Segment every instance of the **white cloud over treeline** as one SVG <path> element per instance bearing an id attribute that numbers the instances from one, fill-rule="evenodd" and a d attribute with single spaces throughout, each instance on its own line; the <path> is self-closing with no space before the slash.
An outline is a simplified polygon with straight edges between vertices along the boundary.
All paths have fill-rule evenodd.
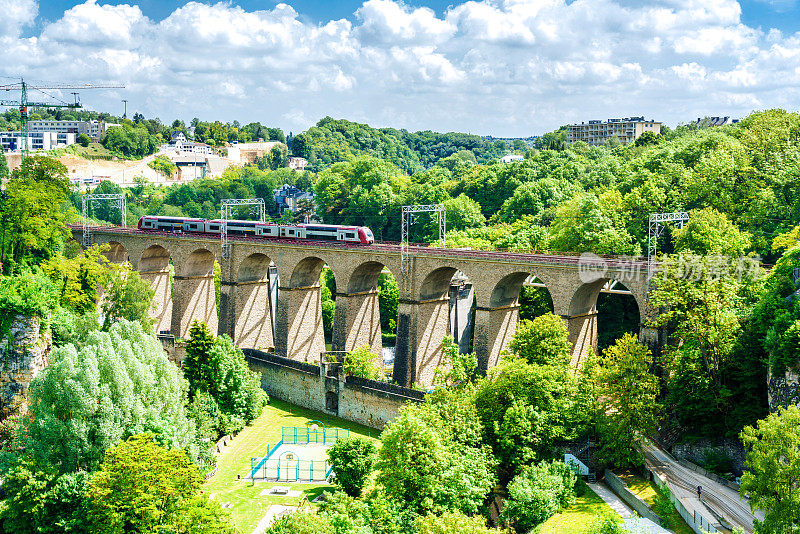
<path id="1" fill-rule="evenodd" d="M 516 136 L 544 132 L 565 123 L 614 116 L 642 115 L 673 124 L 704 115 L 743 115 L 753 109 L 794 106 L 800 91 L 800 33 L 788 35 L 776 30 L 749 27 L 741 22 L 741 6 L 734 0 L 475 0 L 455 5 L 440 16 L 430 9 L 411 7 L 394 0 L 366 0 L 350 19 L 313 23 L 286 3 L 264 11 L 246 11 L 232 3 L 187 3 L 162 20 L 150 20 L 136 4 L 109 5 L 93 0 L 74 6 L 53 22 L 37 23 L 37 4 L 32 0 L 0 0 L 0 75 L 59 81 L 119 82 L 127 84 L 127 90 L 84 92 L 83 101 L 95 108 L 117 110 L 120 97 L 129 99 L 128 109 L 169 120 L 178 117 L 262 122 L 298 131 L 325 115 L 402 128 L 468 131 L 475 133 Z"/>

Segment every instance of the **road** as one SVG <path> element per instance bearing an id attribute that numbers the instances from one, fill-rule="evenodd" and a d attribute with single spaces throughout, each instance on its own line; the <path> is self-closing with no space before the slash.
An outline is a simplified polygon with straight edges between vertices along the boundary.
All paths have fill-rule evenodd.
<path id="1" fill-rule="evenodd" d="M 739 528 L 748 533 L 752 533 L 754 517 L 747 500 L 739 495 L 736 490 L 718 483 L 698 473 L 679 464 L 673 457 L 650 442 L 646 441 L 643 448 L 647 464 L 653 471 L 666 477 L 670 490 L 681 502 L 691 514 L 695 511 L 716 524 L 715 517 L 723 517 L 733 528 Z M 702 486 L 702 501 L 697 498 L 697 486 Z M 759 512 L 756 516 L 763 521 L 763 513 Z"/>

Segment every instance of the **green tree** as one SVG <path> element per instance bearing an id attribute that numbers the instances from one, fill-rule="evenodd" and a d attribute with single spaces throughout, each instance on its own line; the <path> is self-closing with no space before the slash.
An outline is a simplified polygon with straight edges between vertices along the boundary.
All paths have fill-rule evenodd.
<path id="1" fill-rule="evenodd" d="M 36 258 L 48 258 L 59 248 L 69 235 L 64 224 L 67 216 L 62 207 L 71 189 L 66 167 L 58 161 L 48 157 L 32 156 L 24 160 L 21 166 L 12 173 L 12 177 L 6 188 L 7 198 L 3 205 L 2 254 L 1 260 L 4 264 L 9 256 L 16 263 L 25 256 L 32 256 Z"/>
<path id="2" fill-rule="evenodd" d="M 229 418 L 230 427 L 222 431 L 226 433 L 237 432 L 260 414 L 267 399 L 260 385 L 260 374 L 250 371 L 243 354 L 226 334 L 215 338 L 204 323 L 194 322 L 189 330 L 191 338 L 187 344 L 184 372 L 189 384 L 191 396 L 204 392 L 211 396 L 225 415 Z"/>
<path id="3" fill-rule="evenodd" d="M 102 253 L 104 249 L 94 245 L 82 251 L 83 253 L 72 258 L 56 255 L 41 263 L 41 269 L 59 288 L 61 305 L 69 308 L 81 315 L 95 310 L 99 295 L 98 288 L 108 282 L 110 273 L 110 263 Z"/>
<path id="4" fill-rule="evenodd" d="M 105 458 L 99 469 L 92 478 L 87 493 L 89 504 L 88 516 L 97 531 L 110 533 L 137 532 L 145 533 L 156 532 L 165 526 L 169 532 L 212 532 L 231 533 L 235 531 L 227 524 L 225 515 L 218 504 L 196 496 L 203 481 L 197 468 L 182 449 L 164 448 L 156 442 L 152 433 L 136 434 L 106 451 Z"/>
<path id="5" fill-rule="evenodd" d="M 689 221 L 682 229 L 678 229 L 673 232 L 676 252 L 685 252 L 703 255 L 721 255 L 738 256 L 742 255 L 749 249 L 751 242 L 750 234 L 740 231 L 728 218 L 725 214 L 719 212 L 712 208 L 706 208 L 701 210 L 695 210 L 691 212 Z"/>
<path id="6" fill-rule="evenodd" d="M 460 353 L 459 347 L 454 341 L 453 336 L 444 336 L 442 343 L 442 352 L 441 365 L 437 366 L 434 372 L 434 384 L 438 386 L 451 387 L 466 382 L 473 374 L 477 366 L 477 356 L 473 353 Z"/>
<path id="7" fill-rule="evenodd" d="M 382 332 L 393 333 L 396 329 L 396 320 L 398 313 L 399 287 L 395 278 L 391 273 L 380 273 L 378 281 L 379 309 Z"/>
<path id="8" fill-rule="evenodd" d="M 336 534 L 337 532 L 327 516 L 310 511 L 303 510 L 282 516 L 277 519 L 265 530 L 265 534 Z"/>
<path id="9" fill-rule="evenodd" d="M 748 470 L 743 475 L 740 489 L 741 495 L 749 494 L 752 511 L 761 510 L 765 512 L 764 521 L 755 520 L 755 532 L 759 534 L 788 534 L 800 532 L 800 446 L 800 407 L 790 406 L 770 415 L 766 419 L 759 421 L 755 427 L 748 426 L 742 432 L 740 436 L 747 452 L 747 462 Z"/>
<path id="10" fill-rule="evenodd" d="M 285 144 L 279 143 L 271 148 L 269 152 L 266 156 L 268 168 L 274 170 L 288 166 L 288 150 Z"/>
<path id="11" fill-rule="evenodd" d="M 367 480 L 371 473 L 376 460 L 376 447 L 372 442 L 359 438 L 345 438 L 337 441 L 327 452 L 329 463 L 334 473 L 334 481 L 344 492 L 353 497 L 359 497 Z"/>
<path id="12" fill-rule="evenodd" d="M 617 254 L 638 255 L 641 249 L 627 230 L 625 216 L 622 206 L 622 196 L 618 191 L 612 190 L 596 195 L 592 193 L 576 195 L 573 199 L 559 207 L 550 229 L 551 237 L 550 243 L 556 250 L 568 252 L 593 252 L 599 254 Z"/>
<path id="13" fill-rule="evenodd" d="M 102 309 L 104 317 L 104 326 L 107 330 L 113 322 L 123 318 L 132 321 L 139 321 L 147 330 L 152 330 L 152 321 L 149 315 L 154 306 L 153 297 L 155 292 L 147 281 L 142 279 L 137 271 L 133 270 L 131 264 L 127 262 L 113 270 L 113 274 L 106 280 Z"/>
<path id="14" fill-rule="evenodd" d="M 446 214 L 446 224 L 448 229 L 457 230 L 462 230 L 468 228 L 479 227 L 484 225 L 486 220 L 482 213 L 480 204 L 471 199 L 462 193 L 457 197 L 448 199 L 444 203 Z"/>
<path id="15" fill-rule="evenodd" d="M 497 482 L 493 473 L 496 463 L 487 447 L 481 448 L 466 446 L 453 439 L 453 429 L 446 424 L 434 429 L 428 422 L 433 412 L 423 414 L 411 409 L 403 412 L 395 421 L 385 428 L 381 436 L 382 445 L 379 452 L 377 481 L 389 498 L 401 504 L 403 508 L 419 513 L 430 511 L 441 513 L 447 510 L 458 510 L 471 516 L 478 512 L 487 494 Z"/>
<path id="16" fill-rule="evenodd" d="M 91 141 L 91 139 L 85 134 L 82 133 L 78 135 L 76 142 L 79 144 L 84 147 L 88 147 Z"/>
<path id="17" fill-rule="evenodd" d="M 603 356 L 593 374 L 598 387 L 597 398 L 597 424 L 602 443 L 601 456 L 605 462 L 616 467 L 640 467 L 643 459 L 635 445 L 639 436 L 645 436 L 657 428 L 656 416 L 658 407 L 657 399 L 659 391 L 658 379 L 650 373 L 652 359 L 649 349 L 640 343 L 633 334 L 628 333 L 603 352 Z"/>
<path id="18" fill-rule="evenodd" d="M 509 344 L 509 349 L 515 354 L 523 358 L 531 364 L 563 366 L 569 363 L 571 356 L 572 346 L 568 338 L 568 332 L 562 318 L 552 313 L 546 313 L 530 321 L 524 320 L 518 324 L 517 331 Z"/>
<path id="19" fill-rule="evenodd" d="M 656 134 L 651 131 L 647 131 L 642 133 L 639 137 L 637 137 L 633 145 L 637 147 L 652 145 L 657 144 L 662 140 L 660 134 Z"/>
<path id="20" fill-rule="evenodd" d="M 189 383 L 189 396 L 193 397 L 198 391 L 210 392 L 213 383 L 217 381 L 216 370 L 219 363 L 211 361 L 211 350 L 214 345 L 214 336 L 206 324 L 199 321 L 193 321 L 190 327 L 189 335 L 190 337 L 186 345 L 186 353 L 183 370 L 185 376 Z"/>
<path id="21" fill-rule="evenodd" d="M 530 465 L 514 478 L 508 486 L 508 497 L 500 518 L 507 524 L 511 525 L 518 532 L 526 532 L 543 522 L 560 510 L 570 505 L 575 500 L 575 492 L 574 488 L 577 478 L 573 470 L 561 461 L 553 461 Z"/>
<path id="22" fill-rule="evenodd" d="M 653 323 L 656 326 L 670 326 L 675 342 L 666 347 L 663 362 L 668 371 L 666 403 L 674 410 L 674 420 L 682 426 L 707 435 L 740 431 L 739 421 L 730 418 L 734 410 L 732 390 L 733 382 L 729 372 L 736 364 L 737 347 L 748 298 L 749 275 L 744 272 L 741 281 L 729 262 L 720 263 L 713 257 L 701 257 L 684 254 L 667 258 L 662 262 L 650 296 L 651 305 L 662 311 Z"/>
<path id="23" fill-rule="evenodd" d="M 32 381 L 29 396 L 29 418 L 25 422 L 25 449 L 41 461 L 57 465 L 62 472 L 97 469 L 105 451 L 127 436 L 149 430 L 156 432 L 162 442 L 178 448 L 188 447 L 194 455 L 194 429 L 187 419 L 185 409 L 187 384 L 178 368 L 169 362 L 158 339 L 145 333 L 138 322 L 129 322 L 123 319 L 112 325 L 108 332 L 93 332 L 79 352 L 72 344 L 51 350 L 48 366 Z"/>
<path id="24" fill-rule="evenodd" d="M 0 513 L 0 523 L 4 532 L 11 534 L 55 534 L 59 533 L 88 534 L 90 530 L 86 522 L 86 505 L 85 494 L 90 474 L 83 472 L 60 474 L 56 466 L 46 462 L 41 462 L 30 456 L 23 456 L 4 474 L 3 487 L 7 497 Z"/>

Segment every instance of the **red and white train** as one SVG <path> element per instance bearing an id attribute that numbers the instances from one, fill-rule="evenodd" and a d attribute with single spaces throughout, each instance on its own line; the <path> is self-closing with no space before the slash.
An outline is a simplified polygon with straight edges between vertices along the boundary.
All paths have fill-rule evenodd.
<path id="1" fill-rule="evenodd" d="M 239 235 L 310 240 L 319 240 L 340 241 L 364 244 L 372 244 L 374 240 L 373 232 L 367 227 L 320 224 L 287 224 L 265 223 L 256 221 L 234 220 L 227 220 L 227 227 L 228 235 Z M 191 218 L 156 216 L 144 216 L 139 219 L 138 229 L 143 230 L 164 231 L 186 233 L 197 233 L 220 234 L 222 221 Z"/>

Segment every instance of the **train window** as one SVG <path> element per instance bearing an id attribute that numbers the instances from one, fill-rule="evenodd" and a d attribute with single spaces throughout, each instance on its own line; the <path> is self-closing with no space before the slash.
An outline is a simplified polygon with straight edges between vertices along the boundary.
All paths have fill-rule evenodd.
<path id="1" fill-rule="evenodd" d="M 219 230 L 219 226 L 217 225 L 211 225 L 210 228 L 210 230 Z"/>
<path id="2" fill-rule="evenodd" d="M 290 230 L 288 231 L 289 235 L 294 235 L 295 231 L 294 230 Z"/>
<path id="3" fill-rule="evenodd" d="M 355 234 L 353 233 L 346 233 L 345 236 L 347 238 L 355 238 Z"/>

